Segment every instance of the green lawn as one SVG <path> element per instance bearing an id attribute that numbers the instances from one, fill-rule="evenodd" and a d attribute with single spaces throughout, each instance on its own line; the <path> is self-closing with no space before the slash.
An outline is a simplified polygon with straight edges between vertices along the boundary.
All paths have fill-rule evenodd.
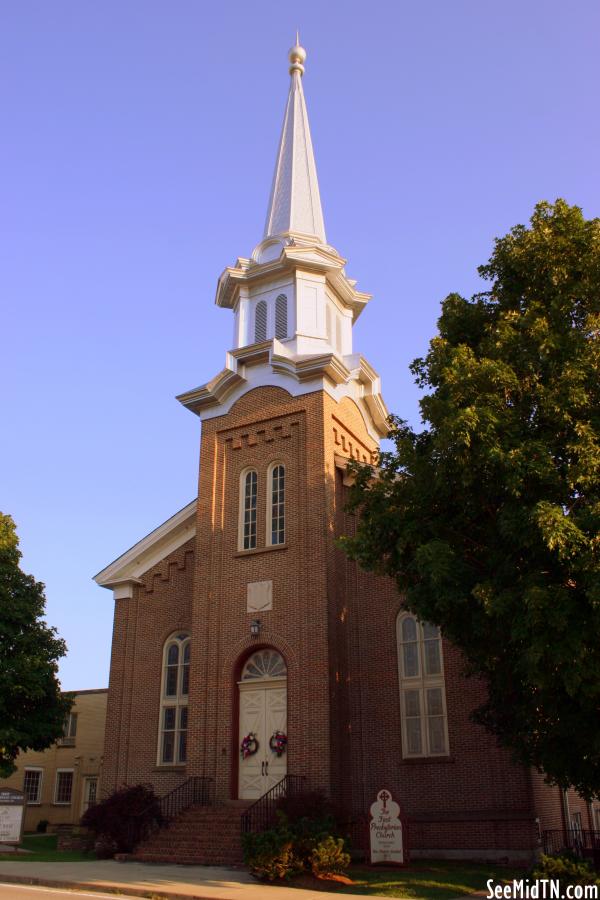
<path id="1" fill-rule="evenodd" d="M 80 851 L 63 851 L 59 852 L 56 848 L 57 844 L 57 836 L 52 834 L 26 834 L 23 838 L 21 848 L 32 852 L 12 855 L 7 853 L 1 853 L 0 860 L 5 859 L 16 860 L 24 862 L 53 861 L 61 861 L 65 862 L 90 860 L 95 858 L 94 854 L 86 854 Z"/>
<path id="2" fill-rule="evenodd" d="M 336 889 L 337 894 L 359 894 L 418 900 L 448 900 L 480 890 L 487 890 L 486 881 L 491 878 L 497 883 L 508 879 L 525 877 L 525 870 L 484 864 L 465 864 L 440 861 L 417 861 L 404 868 L 387 869 L 375 867 L 352 866 L 347 874 L 355 884 Z"/>

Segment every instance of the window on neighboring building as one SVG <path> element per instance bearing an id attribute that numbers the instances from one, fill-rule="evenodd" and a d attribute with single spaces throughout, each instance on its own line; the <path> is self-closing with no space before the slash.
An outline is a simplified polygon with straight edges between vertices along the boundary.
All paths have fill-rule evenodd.
<path id="1" fill-rule="evenodd" d="M 267 302 L 262 300 L 256 304 L 255 315 L 255 342 L 262 342 L 267 340 Z"/>
<path id="2" fill-rule="evenodd" d="M 86 777 L 84 783 L 84 788 L 82 808 L 82 813 L 86 811 L 89 807 L 93 806 L 97 803 L 98 783 L 98 778 L 94 776 L 90 777 Z"/>
<path id="3" fill-rule="evenodd" d="M 62 769 L 58 769 L 56 774 L 54 803 L 60 805 L 70 805 L 72 797 L 73 783 L 74 774 L 73 770 Z"/>
<path id="4" fill-rule="evenodd" d="M 41 804 L 41 789 L 42 785 L 43 769 L 39 768 L 26 768 L 24 772 L 24 777 L 23 788 L 28 804 Z"/>
<path id="5" fill-rule="evenodd" d="M 281 294 L 277 296 L 275 303 L 275 336 L 279 339 L 285 339 L 288 335 L 288 315 L 287 298 L 285 294 Z"/>
<path id="6" fill-rule="evenodd" d="M 448 755 L 447 719 L 441 638 L 438 627 L 426 623 L 420 623 L 411 613 L 401 613 L 397 620 L 397 636 L 403 757 L 436 756 Z"/>
<path id="7" fill-rule="evenodd" d="M 286 539 L 285 526 L 285 468 L 281 463 L 276 463 L 269 468 L 268 479 L 268 499 L 267 508 L 269 512 L 268 525 L 268 543 L 272 545 L 284 544 Z"/>
<path id="8" fill-rule="evenodd" d="M 188 697 L 189 691 L 190 637 L 185 633 L 179 633 L 170 637 L 164 645 L 163 659 L 162 696 L 160 719 L 160 731 L 159 764 L 184 764 L 187 759 Z"/>
<path id="9" fill-rule="evenodd" d="M 241 550 L 255 549 L 257 545 L 257 500 L 258 486 L 257 471 L 249 470 L 242 473 L 240 487 L 240 512 L 238 545 Z"/>
<path id="10" fill-rule="evenodd" d="M 71 711 L 66 717 L 62 736 L 57 743 L 61 746 L 74 746 L 76 742 L 77 724 L 77 713 Z"/>

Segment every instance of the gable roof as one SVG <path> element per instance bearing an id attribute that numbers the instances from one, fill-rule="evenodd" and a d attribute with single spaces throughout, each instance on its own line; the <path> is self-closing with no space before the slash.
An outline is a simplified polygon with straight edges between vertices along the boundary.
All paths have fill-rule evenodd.
<path id="1" fill-rule="evenodd" d="M 138 581 L 144 573 L 196 535 L 196 519 L 197 497 L 190 503 L 143 538 L 123 554 L 94 576 L 94 581 L 102 587 L 113 589 L 125 583 Z"/>

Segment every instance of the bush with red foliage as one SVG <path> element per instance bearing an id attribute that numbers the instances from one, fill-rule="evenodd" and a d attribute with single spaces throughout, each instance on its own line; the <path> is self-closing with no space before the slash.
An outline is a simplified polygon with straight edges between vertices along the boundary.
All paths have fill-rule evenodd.
<path id="1" fill-rule="evenodd" d="M 160 800 L 150 786 L 139 784 L 134 786 L 124 786 L 99 803 L 88 808 L 81 820 L 81 824 L 93 831 L 96 836 L 97 846 L 103 850 L 111 848 L 110 856 L 115 852 L 131 852 L 139 842 L 154 828 L 164 824 L 164 818 L 161 811 Z"/>

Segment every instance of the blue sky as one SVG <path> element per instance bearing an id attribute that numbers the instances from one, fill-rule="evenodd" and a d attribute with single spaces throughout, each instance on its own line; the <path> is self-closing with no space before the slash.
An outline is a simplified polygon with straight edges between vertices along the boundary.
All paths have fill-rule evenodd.
<path id="1" fill-rule="evenodd" d="M 348 273 L 375 297 L 355 328 L 355 345 L 382 375 L 384 396 L 391 410 L 418 424 L 418 394 L 407 365 L 424 352 L 435 331 L 440 302 L 451 290 L 469 295 L 479 288 L 475 267 L 489 258 L 494 237 L 528 219 L 537 200 L 564 197 L 590 217 L 600 215 L 600 119 L 598 112 L 600 5 L 596 2 L 541 0 L 399 2 L 203 3 L 199 0 L 52 0 L 0 0 L 0 98 L 3 138 L 0 144 L 0 217 L 1 379 L 0 507 L 18 522 L 24 568 L 47 585 L 47 618 L 69 642 L 60 677 L 66 690 L 107 685 L 113 596 L 90 581 L 96 572 L 195 496 L 200 432 L 198 420 L 173 399 L 176 394 L 206 381 L 222 368 L 231 337 L 231 313 L 213 306 L 217 276 L 240 255 L 247 256 L 261 237 L 288 83 L 287 53 L 297 26 L 308 53 L 304 83 L 313 135 L 328 239 L 348 260 Z"/>

